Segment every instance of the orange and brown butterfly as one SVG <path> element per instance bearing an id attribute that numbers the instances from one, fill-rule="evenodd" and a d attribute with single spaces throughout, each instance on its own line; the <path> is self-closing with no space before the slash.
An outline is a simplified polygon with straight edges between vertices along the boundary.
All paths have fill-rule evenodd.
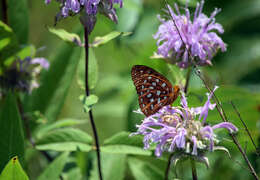
<path id="1" fill-rule="evenodd" d="M 142 112 L 147 116 L 154 114 L 158 111 L 163 107 L 171 104 L 175 101 L 178 96 L 180 88 L 177 85 L 173 86 L 172 85 L 168 79 L 163 76 L 163 75 L 151 68 L 143 65 L 134 65 L 131 72 L 132 79 L 136 88 L 137 93 L 139 97 L 139 105 L 141 109 Z"/>

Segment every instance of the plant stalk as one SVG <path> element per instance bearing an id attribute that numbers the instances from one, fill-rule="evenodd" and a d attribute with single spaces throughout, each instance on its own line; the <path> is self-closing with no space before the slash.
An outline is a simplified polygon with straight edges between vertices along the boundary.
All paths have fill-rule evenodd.
<path id="1" fill-rule="evenodd" d="M 93 132 L 95 143 L 96 152 L 97 156 L 97 161 L 98 167 L 99 179 L 102 180 L 104 179 L 102 178 L 101 163 L 100 148 L 99 144 L 98 135 L 94 120 L 92 110 L 91 108 L 89 111 L 89 116 L 91 125 Z M 89 37 L 88 29 L 85 27 L 84 28 L 85 47 L 85 90 L 86 96 L 89 96 L 90 94 L 88 84 L 88 76 L 89 54 L 89 41 L 88 37 Z"/>
<path id="2" fill-rule="evenodd" d="M 197 174 L 195 162 L 192 158 L 190 159 L 191 161 L 192 174 L 192 178 L 193 180 L 197 180 L 198 179 Z"/>

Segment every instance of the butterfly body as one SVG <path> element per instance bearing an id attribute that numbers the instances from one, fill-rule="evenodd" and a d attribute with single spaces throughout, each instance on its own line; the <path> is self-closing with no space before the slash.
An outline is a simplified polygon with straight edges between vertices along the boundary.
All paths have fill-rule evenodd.
<path id="1" fill-rule="evenodd" d="M 169 80 L 166 78 L 161 74 L 153 69 L 143 65 L 135 65 L 132 69 L 131 73 L 132 77 L 132 79 L 136 88 L 137 93 L 139 97 L 139 105 L 143 113 L 147 116 L 154 114 L 158 111 L 164 106 L 172 104 L 178 96 L 179 92 L 179 86 L 175 86 L 173 87 Z"/>

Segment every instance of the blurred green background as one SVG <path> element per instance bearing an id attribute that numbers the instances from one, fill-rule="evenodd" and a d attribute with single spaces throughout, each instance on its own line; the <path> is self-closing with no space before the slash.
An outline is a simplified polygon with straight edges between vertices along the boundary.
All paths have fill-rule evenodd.
<path id="1" fill-rule="evenodd" d="M 99 102 L 94 106 L 93 111 L 101 143 L 107 138 L 121 131 L 135 131 L 135 123 L 140 123 L 143 117 L 135 114 L 131 111 L 138 109 L 136 92 L 130 76 L 131 67 L 136 64 L 142 64 L 147 65 L 161 72 L 173 82 L 179 79 L 171 75 L 174 69 L 169 68 L 163 60 L 150 58 L 156 50 L 156 42 L 152 36 L 156 33 L 159 23 L 156 14 L 162 14 L 164 6 L 164 0 L 124 0 L 124 5 L 122 9 L 117 9 L 119 22 L 117 26 L 102 15 L 98 15 L 98 21 L 90 37 L 90 43 L 97 36 L 102 36 L 112 31 L 133 32 L 130 36 L 117 38 L 102 46 L 93 49 L 98 67 L 98 78 L 97 85 L 90 93 L 99 96 Z M 255 141 L 259 141 L 260 117 L 260 0 L 206 0 L 204 7 L 204 13 L 209 16 L 215 7 L 223 9 L 216 17 L 216 21 L 223 25 L 225 32 L 221 36 L 227 45 L 227 51 L 223 53 L 219 52 L 216 57 L 212 60 L 213 66 L 201 68 L 210 85 L 218 84 L 220 88 L 216 93 L 221 100 L 230 120 L 240 128 L 239 138 L 243 147 L 247 149 L 249 157 L 259 174 L 260 170 L 260 159 L 254 154 L 254 149 L 241 124 L 230 104 L 230 100 L 234 101 L 243 118 L 251 131 Z M 63 46 L 64 42 L 48 31 L 47 26 L 54 26 L 54 18 L 58 9 L 57 3 L 52 3 L 46 6 L 43 0 L 28 0 L 30 22 L 29 43 L 35 45 L 37 49 L 43 47 L 47 48 L 38 52 L 36 56 L 43 56 L 50 60 L 50 64 L 59 51 L 59 47 Z M 208 171 L 203 165 L 199 165 L 199 179 L 252 179 L 241 156 L 230 140 L 227 140 L 225 144 L 230 149 L 232 157 L 231 161 L 223 152 L 212 153 L 209 157 L 211 167 Z M 85 120 L 85 124 L 78 127 L 91 134 L 92 133 L 88 119 L 88 115 L 83 112 L 82 104 L 79 100 L 79 96 L 84 93 L 77 83 L 79 73 L 67 74 L 73 79 L 65 98 L 64 103 L 52 102 L 51 106 L 62 106 L 61 110 L 57 115 L 58 119 L 71 118 Z M 206 99 L 206 91 L 198 77 L 192 73 L 189 89 L 189 101 L 191 106 L 202 105 Z M 47 164 L 40 155 L 36 154 L 29 158 L 26 171 L 33 180 Z M 56 28 L 63 28 L 70 32 L 80 28 L 78 16 L 68 18 L 58 23 Z M 162 174 L 166 165 L 166 161 L 157 159 L 153 157 L 138 157 L 139 159 L 152 163 Z M 186 163 L 181 163 L 178 170 L 180 175 L 184 179 L 191 179 L 190 166 Z M 208 122 L 212 124 L 222 122 L 219 116 L 215 110 L 209 114 Z M 124 179 L 133 179 L 134 175 L 127 171 Z M 63 67 L 62 63 L 63 59 L 59 59 L 61 65 L 57 67 L 59 72 Z M 191 0 L 190 7 L 196 6 L 196 1 Z M 186 0 L 175 1 L 184 6 Z M 86 157 L 79 153 L 77 157 Z M 181 74 L 185 75 L 186 71 L 182 71 Z M 168 1 L 172 5 L 174 1 Z M 37 100 L 40 105 L 41 99 Z M 223 138 L 230 138 L 223 135 Z M 132 164 L 136 162 L 132 159 Z"/>

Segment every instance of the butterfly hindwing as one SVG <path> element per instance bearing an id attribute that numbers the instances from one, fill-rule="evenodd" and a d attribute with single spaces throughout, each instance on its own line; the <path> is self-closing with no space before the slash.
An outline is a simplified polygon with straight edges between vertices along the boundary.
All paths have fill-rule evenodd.
<path id="1" fill-rule="evenodd" d="M 155 113 L 164 106 L 171 104 L 177 97 L 178 91 L 179 93 L 179 88 L 176 86 L 172 87 L 171 83 L 162 75 L 153 69 L 146 66 L 141 65 L 137 65 L 132 68 L 132 78 L 136 87 L 137 93 L 139 97 L 139 105 L 143 113 L 147 116 L 149 116 Z"/>

